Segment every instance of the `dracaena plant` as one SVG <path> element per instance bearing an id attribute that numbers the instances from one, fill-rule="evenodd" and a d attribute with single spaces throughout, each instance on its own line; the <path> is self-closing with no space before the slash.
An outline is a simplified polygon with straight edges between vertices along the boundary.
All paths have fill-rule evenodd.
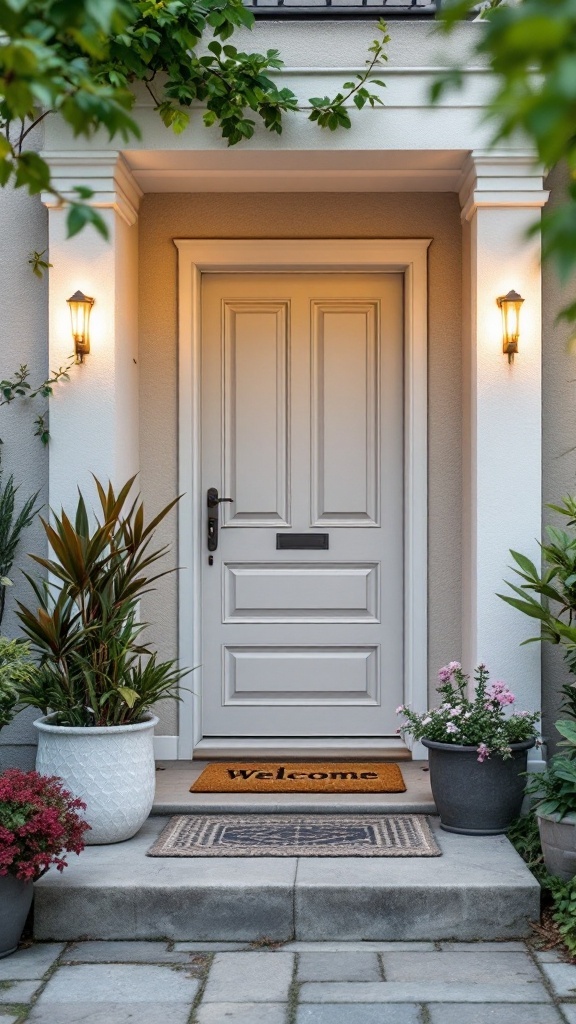
<path id="1" fill-rule="evenodd" d="M 89 514 L 83 495 L 79 494 L 74 520 L 64 512 L 48 521 L 41 519 L 51 550 L 51 557 L 31 556 L 50 576 L 41 582 L 27 575 L 37 601 L 32 605 L 19 604 L 19 619 L 39 663 L 37 672 L 20 690 L 20 702 L 52 714 L 52 723 L 73 726 L 110 726 L 138 722 L 151 706 L 164 697 L 177 695 L 177 686 L 183 674 L 172 660 L 161 662 L 141 637 L 146 625 L 138 619 L 139 601 L 167 571 L 155 572 L 155 568 L 168 549 L 151 546 L 156 528 L 178 501 L 174 499 L 148 524 L 140 497 L 132 498 L 133 477 L 116 493 L 111 484 L 106 488 L 96 479 L 99 507 L 95 515 Z"/>
<path id="2" fill-rule="evenodd" d="M 515 563 L 514 570 L 521 583 L 506 583 L 515 594 L 498 595 L 506 602 L 539 622 L 541 631 L 524 643 L 544 641 L 561 646 L 570 672 L 576 675 L 576 498 L 566 496 L 561 504 L 547 506 L 565 517 L 567 529 L 550 526 L 546 530 L 548 542 L 541 545 L 543 569 L 538 569 L 530 559 L 514 550 L 510 552 Z M 570 715 L 576 716 L 576 693 L 573 686 L 564 686 L 564 697 L 566 709 Z"/>

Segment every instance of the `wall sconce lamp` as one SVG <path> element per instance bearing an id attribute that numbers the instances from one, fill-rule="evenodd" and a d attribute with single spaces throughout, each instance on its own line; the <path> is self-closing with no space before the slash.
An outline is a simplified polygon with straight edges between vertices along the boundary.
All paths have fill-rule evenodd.
<path id="1" fill-rule="evenodd" d="M 518 352 L 520 309 L 524 300 L 515 290 L 511 290 L 504 296 L 498 297 L 497 303 L 502 312 L 503 328 L 503 352 L 508 355 L 508 363 L 514 362 L 514 354 Z"/>
<path id="2" fill-rule="evenodd" d="M 86 296 L 82 292 L 78 290 L 67 300 L 70 309 L 75 350 L 77 362 L 83 362 L 84 356 L 90 352 L 90 346 L 89 323 L 91 310 L 95 300 L 91 297 Z"/>

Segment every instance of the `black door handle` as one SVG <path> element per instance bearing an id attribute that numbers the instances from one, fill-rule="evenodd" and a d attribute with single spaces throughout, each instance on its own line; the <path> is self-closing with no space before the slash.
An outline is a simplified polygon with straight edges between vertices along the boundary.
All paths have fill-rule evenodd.
<path id="1" fill-rule="evenodd" d="M 208 549 L 211 553 L 216 550 L 218 546 L 219 516 L 218 509 L 221 502 L 233 502 L 232 498 L 219 498 L 217 488 L 209 488 L 207 492 L 207 505 L 208 509 L 207 532 L 207 543 Z"/>

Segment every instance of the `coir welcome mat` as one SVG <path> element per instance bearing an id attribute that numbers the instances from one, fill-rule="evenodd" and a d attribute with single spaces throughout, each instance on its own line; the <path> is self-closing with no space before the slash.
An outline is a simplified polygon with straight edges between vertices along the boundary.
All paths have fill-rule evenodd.
<path id="1" fill-rule="evenodd" d="M 206 767 L 190 788 L 190 792 L 292 793 L 296 792 L 331 793 L 404 792 L 406 788 L 399 766 L 393 763 L 375 762 L 259 762 L 252 763 L 235 762 L 215 762 Z"/>
<path id="2" fill-rule="evenodd" d="M 414 814 L 394 815 L 375 814 L 361 815 L 230 814 L 226 815 L 179 815 L 171 819 L 147 854 L 153 857 L 428 857 L 441 856 L 426 817 Z"/>

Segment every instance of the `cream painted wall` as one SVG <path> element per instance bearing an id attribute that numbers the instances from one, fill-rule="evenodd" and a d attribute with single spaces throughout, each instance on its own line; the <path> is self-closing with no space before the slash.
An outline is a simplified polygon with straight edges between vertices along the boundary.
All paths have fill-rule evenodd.
<path id="1" fill-rule="evenodd" d="M 140 212 L 140 347 L 141 483 L 151 513 L 174 496 L 177 485 L 177 415 L 176 250 L 172 243 L 173 237 L 222 238 L 433 237 L 429 253 L 429 311 L 430 315 L 429 408 L 429 523 L 429 658 L 432 688 L 437 667 L 461 654 L 461 358 L 461 234 L 458 198 L 453 193 L 431 194 L 247 194 L 145 195 Z M 144 617 L 155 624 L 151 635 L 165 657 L 176 656 L 176 578 L 168 577 L 145 603 Z M 161 712 L 160 733 L 176 733 L 176 709 L 166 706 Z M 175 518 L 163 528 L 162 539 L 172 544 L 175 562 Z"/>

